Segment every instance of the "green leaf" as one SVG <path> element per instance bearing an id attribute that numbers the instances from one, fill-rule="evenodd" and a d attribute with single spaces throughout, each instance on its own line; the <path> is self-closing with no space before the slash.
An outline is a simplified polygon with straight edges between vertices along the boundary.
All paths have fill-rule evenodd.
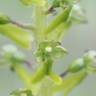
<path id="1" fill-rule="evenodd" d="M 17 26 L 9 24 L 5 24 L 7 25 L 0 25 L 0 33 L 5 36 L 6 36 L 17 43 L 19 45 L 24 48 L 30 48 L 31 50 L 31 46 L 33 39 L 32 35 L 22 29 L 17 27 Z"/>
<path id="2" fill-rule="evenodd" d="M 67 32 L 68 34 L 68 30 L 71 26 L 73 24 L 69 22 L 67 23 L 68 22 L 64 22 L 58 26 L 54 31 L 49 34 L 48 34 L 47 38 L 49 39 L 47 40 L 56 40 L 60 42 L 62 41 L 62 38 L 63 40 L 66 34 Z M 53 37 L 53 35 L 54 35 L 54 36 Z"/>
<path id="3" fill-rule="evenodd" d="M 56 93 L 62 91 L 64 91 L 64 94 L 67 94 L 71 92 L 74 88 L 82 82 L 82 80 L 84 80 L 87 75 L 85 71 L 82 72 L 76 75 L 70 76 L 65 79 L 64 79 L 63 83 L 57 86 L 54 86 L 53 88 L 53 92 Z M 67 95 L 65 95 L 65 96 L 66 96 Z"/>
<path id="4" fill-rule="evenodd" d="M 28 70 L 26 70 L 26 68 L 19 63 L 12 62 L 13 67 L 15 71 L 18 75 L 21 80 L 23 80 L 24 84 L 25 82 L 26 87 L 30 88 L 31 84 L 31 76 Z"/>
<path id="5" fill-rule="evenodd" d="M 62 13 L 55 17 L 55 18 L 47 27 L 44 32 L 45 32 L 45 35 L 51 32 L 55 29 L 61 24 L 64 22 L 66 23 L 68 18 L 69 18 L 69 15 L 72 7 L 69 7 L 65 9 Z"/>

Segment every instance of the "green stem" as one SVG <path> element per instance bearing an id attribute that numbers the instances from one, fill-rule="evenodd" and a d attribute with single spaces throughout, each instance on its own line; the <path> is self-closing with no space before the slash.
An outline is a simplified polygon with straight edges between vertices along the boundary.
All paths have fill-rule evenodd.
<path id="1" fill-rule="evenodd" d="M 43 7 L 39 6 L 36 6 L 35 11 L 36 24 L 36 28 L 37 34 L 36 33 L 37 39 L 36 37 L 37 42 L 38 42 L 42 41 L 43 37 L 43 31 L 46 25 L 45 22 L 45 18 L 46 20 L 45 15 L 43 11 Z"/>
<path id="2" fill-rule="evenodd" d="M 39 68 L 32 78 L 32 83 L 36 83 L 42 80 L 45 76 L 50 75 L 52 68 L 52 61 L 49 61 L 45 63 L 40 67 L 42 68 Z"/>

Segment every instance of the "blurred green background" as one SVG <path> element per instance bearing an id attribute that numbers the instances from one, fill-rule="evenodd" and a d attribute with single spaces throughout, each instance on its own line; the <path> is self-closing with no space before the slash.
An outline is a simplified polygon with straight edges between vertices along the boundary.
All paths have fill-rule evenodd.
<path id="1" fill-rule="evenodd" d="M 85 50 L 90 49 L 96 50 L 96 43 L 95 45 L 96 39 L 96 31 L 95 33 L 96 27 L 96 10 L 95 12 L 96 4 L 96 0 L 81 0 L 81 4 L 82 4 L 86 11 L 87 19 L 88 17 L 88 24 L 84 25 L 74 26 L 70 29 L 69 33 L 65 37 L 63 42 L 63 46 L 69 50 L 69 55 L 64 58 L 61 62 L 59 60 L 58 62 L 55 66 L 54 70 L 59 73 L 60 73 L 67 67 L 70 62 L 79 57 L 83 54 Z M 18 21 L 28 23 L 32 22 L 31 18 L 32 14 L 32 8 L 27 8 L 23 6 L 20 2 L 17 2 L 20 0 L 0 0 L 0 12 L 2 12 L 10 16 L 14 19 Z M 3 67 L 1 68 L 0 69 L 0 96 L 10 96 L 7 94 L 13 90 L 19 88 L 23 86 L 23 85 L 22 81 L 17 78 L 16 74 L 10 72 L 10 71 L 7 67 Z M 96 96 L 96 75 L 94 74 L 92 75 L 91 75 L 79 86 L 73 91 L 71 92 L 70 96 Z M 7 38 L 2 36 L 0 36 L 0 37 L 0 41 L 4 42 L 3 43 L 3 44 L 14 43 Z M 26 52 L 26 54 L 31 56 L 31 54 Z"/>

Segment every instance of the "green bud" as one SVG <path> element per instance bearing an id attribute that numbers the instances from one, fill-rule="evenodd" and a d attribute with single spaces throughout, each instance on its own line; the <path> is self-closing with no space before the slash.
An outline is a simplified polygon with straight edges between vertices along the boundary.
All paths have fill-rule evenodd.
<path id="1" fill-rule="evenodd" d="M 2 50 L 2 57 L 3 55 L 5 59 L 9 59 L 12 58 L 15 53 L 18 52 L 16 47 L 11 45 L 6 45 L 4 46 L 3 46 L 1 50 Z"/>
<path id="2" fill-rule="evenodd" d="M 16 48 L 18 47 L 11 45 L 6 45 L 2 47 L 2 54 L 4 58 L 11 62 L 13 61 L 21 63 L 22 62 L 25 60 L 25 57 L 23 53 Z"/>
<path id="3" fill-rule="evenodd" d="M 69 16 L 70 20 L 71 21 L 73 22 L 71 23 L 87 23 L 87 18 L 86 20 L 85 12 L 81 7 L 79 4 L 73 4 L 75 5 L 71 5 L 73 6 Z"/>
<path id="4" fill-rule="evenodd" d="M 96 51 L 92 50 L 90 51 L 89 51 L 86 53 L 85 53 L 83 57 L 86 64 L 89 64 L 95 61 L 96 59 Z"/>
<path id="5" fill-rule="evenodd" d="M 0 24 L 6 24 L 10 23 L 10 18 L 8 16 L 1 14 L 0 15 Z"/>
<path id="6" fill-rule="evenodd" d="M 85 68 L 85 64 L 83 59 L 81 58 L 76 60 L 70 65 L 70 68 L 69 66 L 68 71 L 73 73 L 78 72 Z"/>

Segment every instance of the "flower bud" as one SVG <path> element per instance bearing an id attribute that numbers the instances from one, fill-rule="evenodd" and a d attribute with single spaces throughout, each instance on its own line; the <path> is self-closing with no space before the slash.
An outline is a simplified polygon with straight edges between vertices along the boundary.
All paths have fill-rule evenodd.
<path id="1" fill-rule="evenodd" d="M 86 63 L 91 63 L 95 61 L 96 59 L 96 51 L 92 50 L 88 51 L 88 52 L 84 54 L 84 59 Z"/>
<path id="2" fill-rule="evenodd" d="M 81 58 L 76 60 L 75 60 L 71 65 L 68 70 L 70 70 L 68 71 L 73 73 L 81 71 L 84 67 L 85 69 L 85 64 L 83 59 Z"/>

